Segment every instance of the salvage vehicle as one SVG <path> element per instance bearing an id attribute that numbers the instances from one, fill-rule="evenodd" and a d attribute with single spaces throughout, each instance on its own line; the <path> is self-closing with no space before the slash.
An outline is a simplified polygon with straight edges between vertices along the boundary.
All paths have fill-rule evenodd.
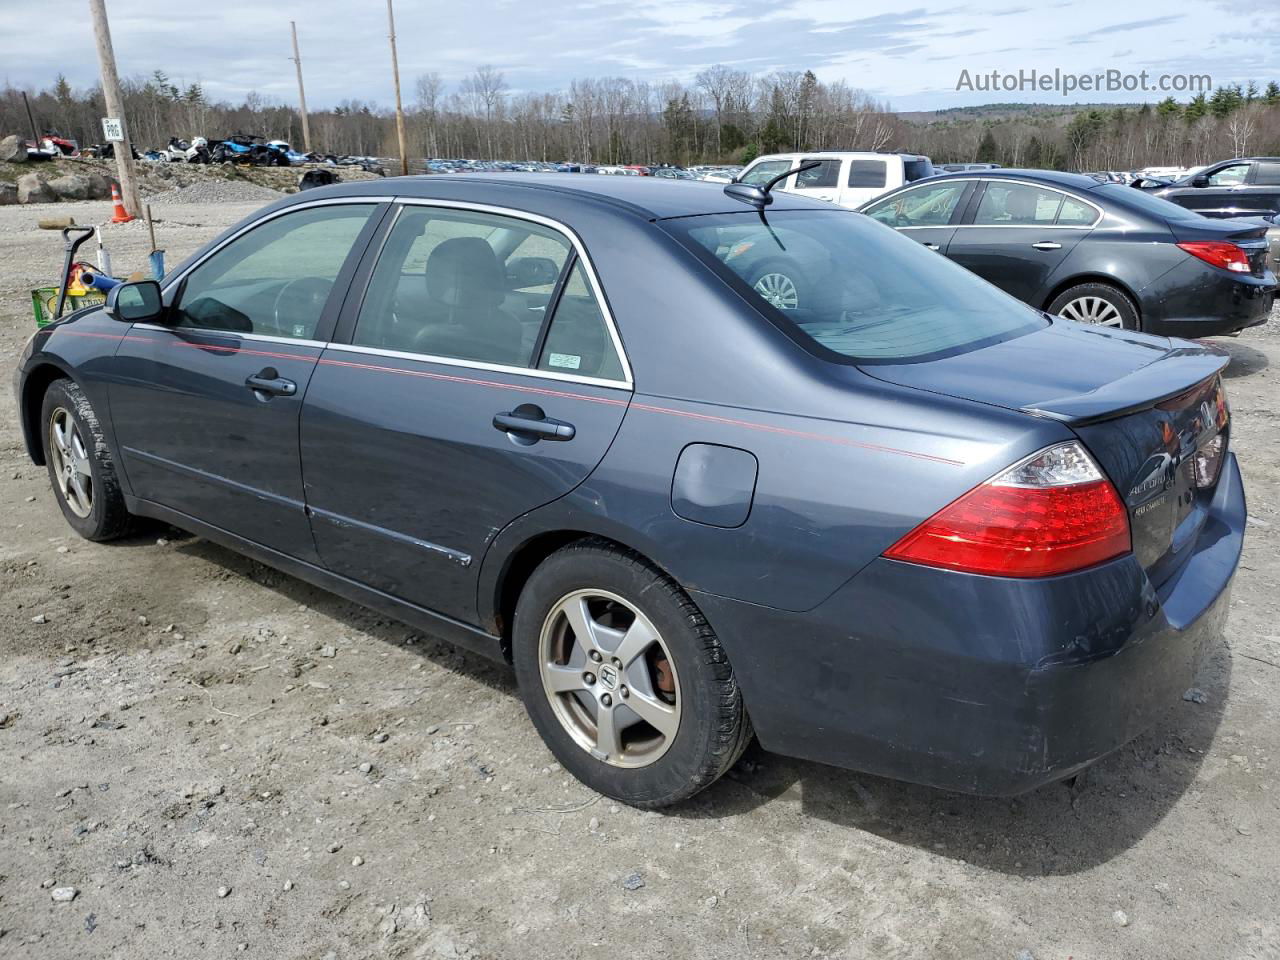
<path id="1" fill-rule="evenodd" d="M 1207 216 L 1231 218 L 1236 217 L 1267 216 L 1280 214 L 1280 157 L 1252 157 L 1232 159 L 1194 170 L 1181 179 L 1172 182 L 1146 177 L 1134 182 L 1134 186 Z"/>
<path id="2" fill-rule="evenodd" d="M 227 162 L 248 163 L 262 166 L 275 165 L 282 166 L 289 165 L 289 160 L 284 151 L 271 146 L 261 136 L 237 133 L 224 140 L 209 141 L 209 149 L 212 162 Z"/>
<path id="3" fill-rule="evenodd" d="M 907 154 L 866 152 L 823 152 L 772 154 L 757 158 L 736 177 L 737 182 L 760 185 L 789 170 L 793 173 L 778 185 L 778 189 L 854 209 L 891 190 L 932 176 L 936 173 L 928 156 Z M 808 168 L 800 172 L 801 165 Z"/>
<path id="4" fill-rule="evenodd" d="M 863 207 L 860 211 L 962 265 L 1029 305 L 1076 321 L 1184 337 L 1230 334 L 1268 320 L 1277 280 L 1267 263 L 1266 223 L 1256 220 L 1214 220 L 1147 193 L 1100 178 L 1038 170 L 993 170 L 978 174 L 945 174 L 889 194 Z M 801 297 L 809 295 L 807 278 L 791 278 Z"/>
<path id="5" fill-rule="evenodd" d="M 1011 795 L 1068 777 L 1132 739 L 1185 691 L 1222 631 L 1247 516 L 1221 373 L 1227 358 L 1194 343 L 1073 323 L 1032 309 L 869 217 L 761 186 L 598 176 L 448 174 L 340 184 L 284 197 L 219 236 L 162 280 L 119 284 L 102 307 L 82 310 L 37 332 L 20 355 L 16 385 L 27 452 L 47 469 L 66 522 L 90 541 L 122 537 L 139 517 L 165 521 L 499 661 L 511 661 L 531 721 L 562 765 L 594 790 L 644 808 L 689 798 L 726 772 L 754 734 L 767 750 L 959 791 Z M 822 278 L 822 296 L 784 309 L 758 290 L 761 266 Z"/>

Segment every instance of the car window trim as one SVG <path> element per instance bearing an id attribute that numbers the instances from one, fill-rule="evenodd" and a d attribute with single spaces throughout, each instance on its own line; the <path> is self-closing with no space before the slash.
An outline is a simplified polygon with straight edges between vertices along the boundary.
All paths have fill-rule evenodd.
<path id="1" fill-rule="evenodd" d="M 556 312 L 573 269 L 577 262 L 576 252 L 571 252 L 562 266 L 560 273 L 550 295 L 534 344 L 529 366 L 536 369 L 540 366 L 540 359 Z"/>
<path id="2" fill-rule="evenodd" d="M 973 208 L 967 211 L 964 220 L 969 221 L 954 225 L 961 228 L 1004 229 L 1062 229 L 1093 230 L 1105 215 L 1105 211 L 1097 204 L 1079 195 L 1058 187 L 1022 179 L 1000 177 L 1000 178 L 979 178 L 982 187 L 981 194 L 985 196 L 986 188 L 992 184 L 1015 183 L 1059 194 L 1066 198 L 1076 200 L 1093 209 L 1097 215 L 1093 221 L 1087 225 L 1079 224 L 1040 223 L 1034 224 L 979 224 L 972 222 L 975 218 L 981 201 L 981 196 L 972 197 L 969 206 Z M 1057 208 L 1060 214 L 1062 204 Z"/>
<path id="3" fill-rule="evenodd" d="M 343 336 L 326 344 L 330 348 L 455 366 L 623 389 L 634 391 L 633 373 L 612 313 L 593 265 L 580 238 L 568 225 L 548 217 L 498 205 L 431 198 L 398 197 L 392 200 L 397 206 L 393 216 L 386 218 L 386 226 L 376 243 L 371 242 L 356 272 L 361 277 L 360 284 L 352 283 L 343 305 L 337 329 Z M 623 379 L 600 378 L 538 370 L 534 358 L 532 365 L 514 366 L 352 344 L 357 316 L 379 257 L 395 222 L 406 207 L 421 206 L 477 212 L 535 223 L 559 233 L 569 241 L 571 254 L 566 260 L 579 260 L 583 263 L 593 295 L 604 319 L 607 332 L 623 370 Z"/>
<path id="4" fill-rule="evenodd" d="M 322 338 L 279 338 L 275 336 L 192 326 L 137 324 L 142 328 L 172 332 L 180 330 L 198 334 L 232 336 L 263 341 L 308 344 L 325 344 L 333 334 L 342 306 L 367 246 L 376 235 L 393 199 L 389 197 L 353 197 L 319 199 L 288 205 L 244 225 L 183 269 L 164 279 L 161 292 L 166 313 L 182 295 L 189 277 L 198 268 L 245 234 L 277 218 L 299 211 L 323 206 L 354 205 L 372 206 L 372 210 L 356 237 L 340 269 L 317 324 L 316 332 L 325 332 Z M 343 298 L 336 299 L 341 289 Z"/>

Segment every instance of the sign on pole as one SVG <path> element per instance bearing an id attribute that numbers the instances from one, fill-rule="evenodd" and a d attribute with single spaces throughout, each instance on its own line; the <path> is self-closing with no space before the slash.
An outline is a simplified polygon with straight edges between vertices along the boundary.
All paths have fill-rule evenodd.
<path id="1" fill-rule="evenodd" d="M 117 118 L 102 118 L 102 126 L 105 140 L 109 142 L 124 142 L 124 137 L 123 128 L 121 120 Z"/>

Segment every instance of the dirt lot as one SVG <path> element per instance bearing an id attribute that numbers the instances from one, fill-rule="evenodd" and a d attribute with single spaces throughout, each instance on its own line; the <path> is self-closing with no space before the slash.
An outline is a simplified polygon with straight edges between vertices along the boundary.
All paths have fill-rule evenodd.
<path id="1" fill-rule="evenodd" d="M 160 527 L 125 543 L 103 546 L 76 540 L 60 516 L 43 470 L 26 461 L 7 384 L 0 394 L 0 956 L 15 958 L 248 956 L 269 958 L 654 957 L 1222 958 L 1280 957 L 1280 793 L 1275 772 L 1280 756 L 1280 600 L 1274 587 L 1280 572 L 1280 316 L 1267 327 L 1219 343 L 1232 356 L 1230 392 L 1253 517 L 1227 638 L 1199 683 L 1204 696 L 1173 704 L 1159 727 L 1098 767 L 1073 788 L 1055 785 L 1013 802 L 967 798 L 771 756 L 753 747 L 726 779 L 686 806 L 664 814 L 634 812 L 596 797 L 560 771 L 531 729 L 507 672 L 203 541 Z M 57 273 L 61 239 L 32 227 L 62 207 L 0 208 L 0 356 L 7 371 L 33 326 L 25 291 Z M 251 208 L 167 205 L 158 231 L 172 262 Z M 131 224 L 108 234 L 117 267 L 142 264 L 146 228 Z M 103 221 L 106 204 L 74 205 L 80 223 Z M 76 888 L 70 902 L 55 902 L 54 889 Z"/>

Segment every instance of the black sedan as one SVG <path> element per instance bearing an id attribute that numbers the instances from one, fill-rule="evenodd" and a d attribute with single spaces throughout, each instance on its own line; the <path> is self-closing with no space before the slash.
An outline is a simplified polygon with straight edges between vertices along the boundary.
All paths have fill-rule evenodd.
<path id="1" fill-rule="evenodd" d="M 1185 337 L 1230 334 L 1268 319 L 1277 280 L 1268 266 L 1266 225 L 1260 221 L 1210 219 L 1146 192 L 1087 176 L 1043 171 L 995 170 L 976 175 L 971 173 L 940 176 L 894 191 L 862 207 L 860 211 L 950 258 L 1024 302 L 1075 321 Z"/>
<path id="2" fill-rule="evenodd" d="M 1168 183 L 1140 180 L 1135 186 L 1209 217 L 1269 217 L 1280 213 L 1280 157 L 1253 157 L 1235 159 L 1219 162 L 1182 179 Z"/>
<path id="3" fill-rule="evenodd" d="M 37 331 L 18 360 L 17 390 L 28 453 L 46 467 L 66 522 L 90 541 L 117 539 L 140 518 L 159 518 L 513 666 L 531 720 L 563 767 L 599 791 L 644 808 L 675 802 L 710 784 L 731 766 L 753 735 L 776 752 L 975 793 L 1017 793 L 1066 777 L 1127 742 L 1186 689 L 1223 627 L 1247 516 L 1221 371 L 1227 360 L 1200 345 L 1080 325 L 1030 309 L 942 257 L 848 209 L 759 187 L 630 177 L 465 174 L 344 183 L 285 197 L 219 237 L 164 279 L 119 285 L 106 301 Z M 771 300 L 796 276 L 810 278 L 789 306 Z"/>

